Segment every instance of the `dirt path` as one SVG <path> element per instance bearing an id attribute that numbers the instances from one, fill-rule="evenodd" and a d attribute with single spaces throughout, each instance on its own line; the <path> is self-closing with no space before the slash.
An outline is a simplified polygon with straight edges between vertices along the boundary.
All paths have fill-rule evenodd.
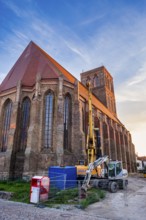
<path id="1" fill-rule="evenodd" d="M 88 207 L 85 212 L 89 214 L 94 214 L 96 217 L 96 215 L 101 216 L 108 219 L 129 220 L 146 220 L 146 179 L 137 175 L 129 177 L 129 182 L 127 190 L 120 190 L 116 193 L 111 193 L 107 192 L 106 198 L 102 201 L 94 204 Z"/>

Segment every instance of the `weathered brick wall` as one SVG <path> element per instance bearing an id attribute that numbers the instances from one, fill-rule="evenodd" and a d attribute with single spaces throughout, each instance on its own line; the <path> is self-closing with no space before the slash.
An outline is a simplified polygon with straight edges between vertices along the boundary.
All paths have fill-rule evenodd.
<path id="1" fill-rule="evenodd" d="M 8 94 L 0 98 L 0 112 L 1 116 L 0 119 L 2 123 L 2 111 L 3 105 L 9 97 L 13 103 L 13 109 L 10 129 L 8 141 L 8 148 L 6 152 L 0 152 L 0 171 L 4 176 L 34 175 L 38 173 L 39 175 L 45 171 L 47 171 L 49 166 L 58 165 L 73 165 L 77 164 L 78 160 L 86 159 L 86 141 L 88 122 L 88 102 L 80 96 L 78 89 L 78 80 L 74 85 L 63 80 L 63 78 L 59 78 L 59 80 L 43 81 L 38 81 L 37 89 L 39 84 L 39 92 L 36 92 L 36 87 L 29 89 L 21 87 L 17 88 L 17 91 Z M 110 158 L 115 159 L 122 160 L 124 168 L 128 168 L 129 171 L 134 172 L 135 170 L 135 156 L 134 147 L 131 142 L 131 137 L 128 132 L 119 125 L 118 126 L 103 114 L 99 113 L 98 109 L 94 109 L 95 123 L 100 128 L 102 153 L 109 155 Z M 54 100 L 54 109 L 53 132 L 53 144 L 51 148 L 45 149 L 43 145 L 44 125 L 44 99 L 45 95 L 48 90 L 53 91 L 55 99 Z M 27 146 L 24 153 L 19 153 L 18 148 L 19 124 L 21 123 L 19 120 L 19 114 L 23 98 L 27 96 L 31 100 L 30 120 L 27 141 Z M 63 142 L 64 130 L 64 98 L 66 93 L 70 93 L 72 105 L 71 113 L 72 111 L 71 126 L 71 145 L 69 151 L 64 150 Z M 82 124 L 82 108 L 85 107 L 85 131 L 83 131 Z"/>

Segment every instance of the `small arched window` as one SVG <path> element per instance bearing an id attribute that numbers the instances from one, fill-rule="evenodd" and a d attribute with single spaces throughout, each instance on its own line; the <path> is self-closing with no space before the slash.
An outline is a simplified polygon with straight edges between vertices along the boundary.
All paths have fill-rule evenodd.
<path id="1" fill-rule="evenodd" d="M 2 137 L 1 141 L 2 139 L 1 144 L 1 152 L 5 152 L 6 151 L 8 146 L 7 147 L 8 143 L 8 137 L 10 126 L 11 117 L 12 109 L 12 101 L 9 99 L 5 102 L 3 111 L 2 126 Z"/>
<path id="2" fill-rule="evenodd" d="M 21 110 L 21 117 L 20 132 L 20 151 L 25 151 L 27 143 L 27 137 L 29 124 L 30 118 L 30 107 L 31 103 L 29 98 L 27 97 L 23 99 Z"/>
<path id="3" fill-rule="evenodd" d="M 65 97 L 64 102 L 64 149 L 70 150 L 71 146 L 71 98 L 69 94 L 68 93 Z"/>
<path id="4" fill-rule="evenodd" d="M 100 80 L 99 76 L 95 76 L 94 81 L 94 87 L 96 87 L 100 86 Z"/>
<path id="5" fill-rule="evenodd" d="M 46 94 L 45 99 L 45 110 L 44 125 L 45 123 L 44 132 L 44 146 L 45 148 L 49 148 L 53 146 L 52 145 L 53 140 L 52 142 L 53 128 L 53 120 L 54 104 L 54 95 L 52 91 L 50 91 Z"/>

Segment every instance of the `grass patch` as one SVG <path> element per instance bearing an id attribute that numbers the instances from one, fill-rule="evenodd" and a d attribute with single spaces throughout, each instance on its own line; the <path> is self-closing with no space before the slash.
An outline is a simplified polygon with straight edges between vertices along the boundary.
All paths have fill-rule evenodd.
<path id="1" fill-rule="evenodd" d="M 48 207 L 57 207 L 59 208 L 61 204 L 68 205 L 78 205 L 83 209 L 84 209 L 89 205 L 93 203 L 97 202 L 105 197 L 105 191 L 98 189 L 92 188 L 87 191 L 87 197 L 84 199 L 79 199 L 79 195 L 78 188 L 69 189 L 60 191 L 59 192 L 56 188 L 55 190 L 50 188 L 49 197 L 48 201 L 44 202 L 43 204 Z M 30 182 L 27 182 L 19 180 L 20 181 L 0 181 L 0 191 L 3 191 L 12 192 L 13 194 L 11 198 L 12 201 L 22 202 L 27 203 L 29 203 L 30 197 L 29 199 L 30 193 Z"/>
<path id="2" fill-rule="evenodd" d="M 105 197 L 105 191 L 99 189 L 91 188 L 87 193 L 87 194 L 86 198 L 81 200 L 80 203 L 81 208 L 84 209 L 88 207 L 90 205 L 94 203 L 99 201 Z"/>
<path id="3" fill-rule="evenodd" d="M 75 189 L 70 189 L 61 191 L 57 193 L 55 197 L 49 199 L 45 204 L 49 207 L 54 207 L 54 205 L 66 204 L 71 205 L 80 205 L 78 206 L 82 209 L 84 209 L 91 204 L 92 204 L 99 201 L 105 197 L 105 191 L 98 189 L 92 188 L 88 190 L 87 195 L 85 199 L 79 199 L 79 193 L 77 188 L 73 188 Z"/>
<path id="4" fill-rule="evenodd" d="M 11 198 L 12 201 L 22 202 L 29 203 L 29 198 L 30 188 L 30 184 L 29 182 L 25 182 L 20 180 L 18 181 L 0 181 L 0 191 L 3 191 L 12 192 L 13 194 Z"/>
<path id="5" fill-rule="evenodd" d="M 46 205 L 50 207 L 50 205 L 57 204 L 77 204 L 78 202 L 78 189 L 76 188 L 72 188 L 74 189 L 63 190 L 59 192 L 57 192 L 55 196 L 51 198 L 46 202 L 45 203 Z"/>

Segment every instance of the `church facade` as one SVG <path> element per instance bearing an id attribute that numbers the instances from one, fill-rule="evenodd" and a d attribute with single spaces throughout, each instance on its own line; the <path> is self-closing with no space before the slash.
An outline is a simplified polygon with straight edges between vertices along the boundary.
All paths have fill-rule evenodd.
<path id="1" fill-rule="evenodd" d="M 58 165 L 76 165 L 79 160 L 87 160 L 86 149 L 86 141 L 88 130 L 88 89 L 85 83 L 90 80 L 92 87 L 92 102 L 94 127 L 98 128 L 100 132 L 100 140 L 102 155 L 108 155 L 113 160 L 119 160 L 123 162 L 123 167 L 134 173 L 136 169 L 135 148 L 132 142 L 130 133 L 120 121 L 117 116 L 116 109 L 116 104 L 114 92 L 113 78 L 104 66 L 82 73 L 81 74 L 81 83 L 71 74 L 44 51 L 31 41 L 12 68 L 0 86 L 0 177 L 10 178 L 11 177 L 22 177 L 26 175 L 33 176 L 31 175 L 42 174 L 47 171 L 49 166 Z"/>

